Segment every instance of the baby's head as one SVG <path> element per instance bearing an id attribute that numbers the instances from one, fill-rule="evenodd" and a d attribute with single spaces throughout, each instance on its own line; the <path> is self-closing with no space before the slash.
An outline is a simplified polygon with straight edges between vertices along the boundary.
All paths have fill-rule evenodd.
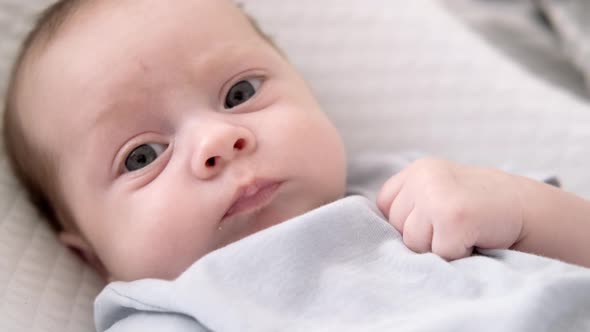
<path id="1" fill-rule="evenodd" d="M 275 47 L 260 33 L 244 13 L 229 0 L 65 0 L 46 12 L 38 27 L 25 44 L 10 85 L 5 118 L 5 139 L 16 171 L 36 202 L 56 223 L 62 241 L 113 280 L 133 280 L 148 277 L 172 279 L 205 254 L 260 230 L 340 198 L 345 190 L 345 156 L 341 139 L 323 112 L 303 80 Z"/>

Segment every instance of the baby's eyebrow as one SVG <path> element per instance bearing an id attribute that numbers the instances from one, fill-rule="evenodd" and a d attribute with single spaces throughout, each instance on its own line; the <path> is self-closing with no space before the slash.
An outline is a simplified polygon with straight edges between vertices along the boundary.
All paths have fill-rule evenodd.
<path id="1" fill-rule="evenodd" d="M 141 133 L 148 132 L 167 132 L 167 122 L 162 120 L 163 118 L 161 112 L 154 107 L 141 108 L 142 103 L 135 105 L 120 103 L 113 103 L 106 106 L 97 117 L 97 121 L 92 123 L 84 136 L 80 141 L 75 143 L 80 147 L 84 147 L 77 151 L 86 155 L 86 160 L 94 160 L 91 163 L 93 169 L 101 175 L 108 176 L 114 172 L 116 167 L 115 163 L 115 159 L 121 148 L 133 137 Z M 108 162 L 109 167 L 105 167 L 104 160 Z M 100 158 L 100 162 L 95 159 Z"/>
<path id="2" fill-rule="evenodd" d="M 96 131 L 105 131 L 103 130 L 111 131 L 113 127 L 127 126 L 128 124 L 136 122 L 142 118 L 147 116 L 148 109 L 142 109 L 144 103 L 139 100 L 134 101 L 130 100 L 116 100 L 114 101 L 110 101 L 104 104 L 97 112 L 88 129 L 89 133 Z M 137 100 L 141 98 L 133 98 Z"/>

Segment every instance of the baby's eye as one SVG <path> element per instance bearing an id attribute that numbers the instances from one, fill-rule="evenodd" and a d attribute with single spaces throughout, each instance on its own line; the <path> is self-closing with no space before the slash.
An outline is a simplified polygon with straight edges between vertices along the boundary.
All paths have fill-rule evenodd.
<path id="1" fill-rule="evenodd" d="M 150 143 L 152 144 L 146 144 L 139 146 L 132 151 L 127 157 L 125 164 L 125 171 L 131 172 L 139 170 L 147 166 L 153 162 L 167 149 L 168 145 L 164 144 Z"/>
<path id="2" fill-rule="evenodd" d="M 232 86 L 227 95 L 225 99 L 225 108 L 230 109 L 235 107 L 247 101 L 255 95 L 262 83 L 261 79 L 257 78 L 251 78 L 253 79 L 244 80 L 239 82 Z"/>

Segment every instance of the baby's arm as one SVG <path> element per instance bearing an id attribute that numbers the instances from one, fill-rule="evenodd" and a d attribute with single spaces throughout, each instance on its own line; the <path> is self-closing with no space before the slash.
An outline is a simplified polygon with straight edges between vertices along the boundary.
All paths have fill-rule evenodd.
<path id="1" fill-rule="evenodd" d="M 512 249 L 529 252 L 585 266 L 590 268 L 590 201 L 554 187 L 527 179 L 521 177 L 520 182 L 522 202 L 524 214 L 524 226 L 518 241 L 513 245 Z"/>
<path id="2" fill-rule="evenodd" d="M 387 181 L 378 196 L 378 206 L 395 228 L 402 232 L 404 243 L 415 252 L 432 252 L 446 259 L 457 259 L 470 255 L 474 247 L 489 249 L 515 249 L 543 255 L 590 267 L 590 242 L 584 236 L 590 232 L 590 203 L 581 198 L 548 185 L 492 169 L 466 166 L 442 160 L 430 159 L 421 159 Z"/>

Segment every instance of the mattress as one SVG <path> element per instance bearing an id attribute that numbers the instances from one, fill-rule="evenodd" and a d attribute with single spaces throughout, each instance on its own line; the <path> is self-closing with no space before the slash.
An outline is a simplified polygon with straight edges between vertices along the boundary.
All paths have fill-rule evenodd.
<path id="1" fill-rule="evenodd" d="M 420 150 L 443 157 L 476 164 L 495 166 L 515 171 L 550 172 L 559 175 L 565 189 L 590 198 L 590 111 L 586 103 L 559 87 L 534 76 L 496 50 L 447 12 L 439 2 L 428 0 L 399 1 L 379 0 L 301 0 L 293 3 L 273 0 L 241 0 L 247 11 L 253 15 L 306 77 L 328 114 L 342 133 L 350 155 L 367 150 L 390 153 L 405 150 Z M 0 303 L 0 331 L 77 331 L 92 331 L 92 300 L 104 284 L 99 277 L 57 242 L 55 236 L 36 215 L 16 181 L 9 171 L 4 151 L 0 151 Z M 29 26 L 32 15 L 51 0 L 0 0 L 0 74 L 3 82 L 20 38 Z"/>

